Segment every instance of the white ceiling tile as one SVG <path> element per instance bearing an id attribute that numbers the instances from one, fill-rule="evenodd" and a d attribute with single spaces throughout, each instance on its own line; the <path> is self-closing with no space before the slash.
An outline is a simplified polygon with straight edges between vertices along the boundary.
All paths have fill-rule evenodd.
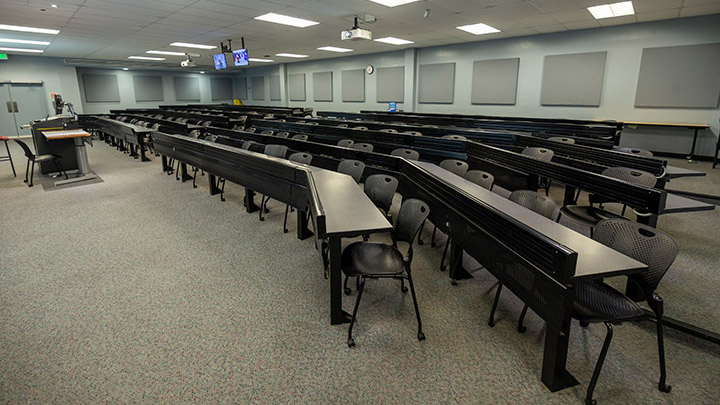
<path id="1" fill-rule="evenodd" d="M 651 21 L 669 19 L 678 17 L 680 12 L 679 8 L 675 9 L 646 12 L 637 14 L 636 17 L 639 22 Z"/>
<path id="2" fill-rule="evenodd" d="M 720 13 L 720 2 L 715 2 L 715 4 L 711 4 L 699 6 L 689 7 L 683 7 L 680 12 L 680 17 L 686 17 L 702 15 L 713 14 Z"/>

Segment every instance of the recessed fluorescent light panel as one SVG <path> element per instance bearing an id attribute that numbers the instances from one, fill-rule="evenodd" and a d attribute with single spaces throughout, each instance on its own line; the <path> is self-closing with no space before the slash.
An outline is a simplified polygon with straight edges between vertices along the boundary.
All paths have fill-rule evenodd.
<path id="1" fill-rule="evenodd" d="M 392 37 L 385 37 L 383 38 L 375 39 L 374 41 L 386 43 L 396 45 L 402 45 L 415 43 L 413 41 Z"/>
<path id="2" fill-rule="evenodd" d="M 8 25 L 0 24 L 0 30 L 6 30 L 13 31 L 26 32 L 46 34 L 56 35 L 60 32 L 59 30 L 39 28 L 32 27 L 20 26 Z"/>
<path id="3" fill-rule="evenodd" d="M 125 67 L 121 69 L 124 71 L 128 71 L 130 69 L 126 67 Z"/>
<path id="4" fill-rule="evenodd" d="M 150 50 L 145 52 L 148 54 L 158 54 L 162 55 L 179 56 L 185 56 L 185 53 L 181 52 L 160 51 L 155 50 Z"/>
<path id="5" fill-rule="evenodd" d="M 213 49 L 217 48 L 217 46 L 213 46 L 198 44 L 187 43 L 181 42 L 175 42 L 170 44 L 170 46 L 183 47 L 190 48 L 207 49 L 205 50 Z"/>
<path id="6" fill-rule="evenodd" d="M 310 56 L 308 55 L 297 54 L 287 53 L 277 53 L 276 56 L 292 58 L 305 58 Z"/>
<path id="7" fill-rule="evenodd" d="M 633 6 L 632 1 L 627 1 L 610 4 L 600 5 L 586 8 L 592 14 L 595 19 L 600 19 L 631 15 L 635 14 Z"/>
<path id="8" fill-rule="evenodd" d="M 253 58 L 252 58 L 247 59 L 251 62 L 259 62 L 266 63 L 273 62 L 275 61 L 271 59 Z"/>
<path id="9" fill-rule="evenodd" d="M 483 23 L 476 24 L 461 26 L 455 28 L 471 33 L 475 35 L 480 35 L 500 32 L 500 30 L 490 26 Z"/>
<path id="10" fill-rule="evenodd" d="M 147 60 L 158 61 L 162 61 L 166 59 L 167 58 L 154 57 L 136 56 L 129 56 L 128 59 Z"/>
<path id="11" fill-rule="evenodd" d="M 22 40 L 16 39 L 0 38 L 0 42 L 5 43 L 29 44 L 32 45 L 48 45 L 51 43 L 47 41 Z"/>
<path id="12" fill-rule="evenodd" d="M 326 46 L 317 48 L 319 50 L 334 52 L 343 53 L 348 52 L 352 52 L 353 50 L 354 49 L 350 49 L 338 47 L 329 46 Z"/>
<path id="13" fill-rule="evenodd" d="M 0 51 L 15 52 L 39 53 L 43 53 L 44 51 L 45 50 L 33 49 L 16 48 L 6 47 L 0 47 Z"/>
<path id="14" fill-rule="evenodd" d="M 370 0 L 370 1 L 387 6 L 388 7 L 394 7 L 411 3 L 419 1 L 420 0 Z"/>
<path id="15" fill-rule="evenodd" d="M 253 19 L 269 22 L 286 25 L 303 28 L 319 24 L 318 22 L 274 13 L 269 13 L 256 17 Z"/>

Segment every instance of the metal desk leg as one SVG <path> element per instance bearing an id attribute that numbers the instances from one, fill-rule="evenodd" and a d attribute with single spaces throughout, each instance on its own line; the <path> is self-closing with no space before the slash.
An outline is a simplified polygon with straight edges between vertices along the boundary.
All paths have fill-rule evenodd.
<path id="1" fill-rule="evenodd" d="M 217 186 L 217 179 L 215 175 L 208 173 L 208 177 L 209 185 L 210 195 L 216 195 L 220 193 L 221 192 L 219 188 Z"/>
<path id="2" fill-rule="evenodd" d="M 298 239 L 303 240 L 309 238 L 315 234 L 308 228 L 308 213 L 300 210 L 296 210 L 297 224 L 297 235 Z"/>
<path id="3" fill-rule="evenodd" d="M 261 208 L 254 201 L 255 194 L 254 190 L 253 190 L 246 188 L 245 189 L 244 205 L 246 208 L 246 212 L 248 213 L 252 213 L 257 211 Z"/>
<path id="4" fill-rule="evenodd" d="M 78 166 L 78 172 L 80 176 L 83 176 L 89 172 L 89 164 L 84 139 L 77 136 L 74 140 L 75 149 Z"/>
<path id="5" fill-rule="evenodd" d="M 169 167 L 168 165 L 168 161 L 167 157 L 163 155 L 164 156 L 161 156 L 162 171 L 165 172 L 167 172 Z"/>
<path id="6" fill-rule="evenodd" d="M 688 163 L 695 163 L 693 159 L 694 159 L 694 155 L 696 147 L 696 144 L 699 130 L 700 129 L 696 128 L 694 130 L 694 134 L 692 146 L 689 156 L 687 157 L 688 161 Z"/>
<path id="7" fill-rule="evenodd" d="M 145 143 L 141 138 L 139 141 L 140 157 L 142 162 L 152 161 L 146 155 L 146 150 Z"/>
<path id="8" fill-rule="evenodd" d="M 193 178 L 193 177 L 188 174 L 187 171 L 187 164 L 183 163 L 181 163 L 180 166 L 180 173 L 182 182 L 183 182 L 194 179 Z"/>
<path id="9" fill-rule="evenodd" d="M 546 327 L 546 332 L 541 380 L 551 392 L 554 392 L 580 384 L 566 369 L 566 364 L 568 348 L 570 327 L 570 322 L 568 319 L 566 330 L 559 332 L 549 327 Z"/>
<path id="10" fill-rule="evenodd" d="M 328 244 L 328 251 L 330 270 L 330 305 L 331 325 L 349 323 L 351 318 L 350 314 L 346 312 L 342 309 L 342 283 L 341 260 L 341 238 L 337 237 L 329 237 Z"/>

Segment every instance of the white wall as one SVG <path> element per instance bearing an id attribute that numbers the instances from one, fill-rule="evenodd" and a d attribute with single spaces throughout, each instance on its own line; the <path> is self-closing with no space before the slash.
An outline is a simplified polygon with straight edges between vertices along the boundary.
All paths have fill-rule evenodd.
<path id="1" fill-rule="evenodd" d="M 634 103 L 641 58 L 643 48 L 714 43 L 720 42 L 720 15 L 707 16 L 651 22 L 498 40 L 493 40 L 376 54 L 342 57 L 316 61 L 296 62 L 278 66 L 251 67 L 241 74 L 248 77 L 275 74 L 284 69 L 286 74 L 306 73 L 306 101 L 301 105 L 312 107 L 316 111 L 343 111 L 356 112 L 362 109 L 387 110 L 387 103 L 375 103 L 376 75 L 366 76 L 365 103 L 341 102 L 341 70 L 364 68 L 368 63 L 377 67 L 405 66 L 405 103 L 397 106 L 407 111 L 589 119 L 697 123 L 709 124 L 712 130 L 700 132 L 696 151 L 699 155 L 712 156 L 720 125 L 720 111 L 717 107 L 709 109 L 655 108 L 635 108 Z M 544 56 L 548 55 L 581 53 L 607 50 L 607 59 L 600 107 L 540 106 Z M 472 63 L 476 60 L 484 60 L 519 57 L 520 62 L 516 105 L 471 105 Z M 417 104 L 417 65 L 443 62 L 456 62 L 454 103 L 450 104 Z M 622 144 L 659 151 L 680 153 L 689 152 L 692 140 L 692 131 L 685 129 L 674 129 L 641 127 L 637 130 L 628 129 L 623 132 Z M 312 72 L 333 71 L 333 102 L 314 102 L 312 91 Z M 284 93 L 282 102 L 274 105 L 288 105 Z M 271 103 L 248 100 L 248 103 L 265 104 Z"/>
<path id="2" fill-rule="evenodd" d="M 210 79 L 214 77 L 234 77 L 230 75 L 187 73 L 178 71 L 138 70 L 133 69 L 126 71 L 119 69 L 105 69 L 78 67 L 76 81 L 79 85 L 79 91 L 85 113 L 106 113 L 112 109 L 143 108 L 155 108 L 160 105 L 178 104 L 182 105 L 199 103 L 232 103 L 232 100 L 211 100 Z M 88 103 L 85 99 L 82 77 L 84 73 L 101 74 L 112 74 L 117 75 L 120 98 L 120 103 Z M 164 101 L 140 102 L 135 101 L 133 78 L 135 74 L 142 75 L 162 76 Z M 182 76 L 199 78 L 201 100 L 196 102 L 192 101 L 176 101 L 173 78 Z"/>
<path id="3" fill-rule="evenodd" d="M 49 93 L 58 93 L 62 94 L 64 100 L 73 103 L 78 113 L 83 112 L 75 66 L 65 66 L 62 59 L 37 57 L 16 55 L 9 55 L 8 61 L 0 61 L 0 81 L 42 81 L 44 86 L 45 91 L 48 95 L 46 99 L 48 108 L 48 111 L 54 111 Z"/>

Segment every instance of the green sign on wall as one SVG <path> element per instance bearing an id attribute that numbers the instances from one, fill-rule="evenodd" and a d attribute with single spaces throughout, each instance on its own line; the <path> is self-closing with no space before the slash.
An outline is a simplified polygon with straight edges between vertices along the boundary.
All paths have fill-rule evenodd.
<path id="1" fill-rule="evenodd" d="M 0 60 L 8 60 L 8 58 L 7 54 L 3 53 L 0 53 Z"/>

